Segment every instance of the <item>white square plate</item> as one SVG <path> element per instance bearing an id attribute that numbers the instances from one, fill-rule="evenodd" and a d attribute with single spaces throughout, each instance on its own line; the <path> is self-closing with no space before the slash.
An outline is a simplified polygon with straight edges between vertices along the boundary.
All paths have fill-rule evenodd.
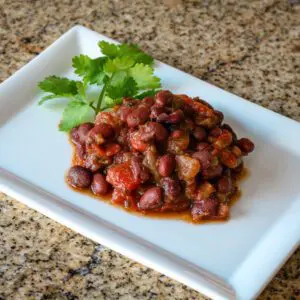
<path id="1" fill-rule="evenodd" d="M 73 191 L 65 184 L 64 175 L 70 165 L 71 149 L 66 135 L 58 131 L 57 127 L 62 111 L 47 109 L 36 105 L 40 95 L 36 87 L 38 81 L 51 74 L 72 76 L 71 58 L 81 53 L 99 57 L 98 40 L 111 40 L 97 33 L 80 26 L 76 26 L 66 33 L 41 54 L 3 83 L 0 87 L 0 189 L 6 193 L 48 216 L 84 235 L 146 265 L 180 281 L 216 299 L 249 299 L 255 297 L 298 245 L 300 234 L 300 124 L 249 102 L 162 63 L 157 62 L 156 71 L 157 75 L 162 78 L 163 87 L 177 93 L 184 93 L 194 96 L 199 96 L 224 112 L 226 121 L 235 128 L 240 136 L 248 136 L 256 143 L 256 151 L 246 159 L 246 166 L 251 170 L 251 174 L 242 184 L 242 197 L 232 210 L 232 216 L 229 222 L 221 224 L 194 225 L 174 220 L 152 219 L 133 215 L 105 203 Z"/>

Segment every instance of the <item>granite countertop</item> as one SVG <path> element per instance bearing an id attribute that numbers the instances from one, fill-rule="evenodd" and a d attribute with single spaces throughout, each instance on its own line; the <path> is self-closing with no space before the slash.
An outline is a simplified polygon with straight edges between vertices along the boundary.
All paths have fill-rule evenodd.
<path id="1" fill-rule="evenodd" d="M 135 42 L 156 58 L 261 105 L 300 122 L 300 6 L 295 1 L 174 1 L 121 1 L 75 0 L 33 1 L 0 0 L 0 82 L 20 68 L 72 26 L 80 24 L 123 42 Z M 23 205 L 4 194 L 0 194 L 0 299 L 208 299 L 195 291 L 94 242 L 72 231 Z M 259 299 L 300 299 L 300 249 L 298 249 L 265 289 Z"/>

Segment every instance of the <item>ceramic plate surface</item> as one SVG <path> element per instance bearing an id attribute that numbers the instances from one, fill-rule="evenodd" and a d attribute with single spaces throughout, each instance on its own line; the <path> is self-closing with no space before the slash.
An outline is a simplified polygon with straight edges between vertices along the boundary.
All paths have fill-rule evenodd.
<path id="1" fill-rule="evenodd" d="M 252 299 L 259 293 L 293 251 L 299 245 L 300 227 L 300 124 L 238 97 L 160 62 L 156 62 L 156 74 L 162 78 L 163 87 L 175 93 L 185 93 L 191 96 L 199 96 L 213 105 L 225 114 L 225 121 L 235 128 L 239 136 L 247 136 L 254 141 L 257 150 L 244 160 L 251 174 L 241 183 L 242 197 L 233 207 L 230 221 L 225 223 L 210 223 L 202 225 L 194 225 L 176 220 L 154 219 L 136 216 L 98 200 L 71 190 L 65 183 L 64 176 L 70 165 L 71 159 L 71 148 L 66 134 L 58 131 L 57 127 L 61 114 L 61 109 L 36 106 L 40 95 L 35 85 L 46 76 L 54 74 L 72 76 L 71 60 L 74 55 L 87 54 L 93 57 L 99 56 L 98 40 L 111 40 L 97 33 L 76 25 L 32 61 L 0 85 L 0 189 L 4 192 L 55 220 L 90 238 L 175 279 L 215 299 Z"/>

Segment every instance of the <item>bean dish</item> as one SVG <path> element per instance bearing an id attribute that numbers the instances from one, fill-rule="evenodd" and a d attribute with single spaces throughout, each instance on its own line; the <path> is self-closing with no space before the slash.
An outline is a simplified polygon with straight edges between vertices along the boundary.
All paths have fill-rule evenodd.
<path id="1" fill-rule="evenodd" d="M 189 213 L 194 223 L 206 220 L 227 220 L 230 215 L 230 206 L 233 198 L 238 192 L 238 179 L 244 168 L 243 157 L 247 155 L 254 150 L 254 144 L 247 138 L 238 138 L 235 132 L 228 124 L 223 124 L 223 113 L 216 110 L 208 103 L 198 98 L 191 98 L 185 95 L 176 95 L 168 91 L 160 91 L 153 97 L 146 97 L 142 100 L 130 98 L 124 98 L 121 105 L 116 106 L 110 111 L 103 111 L 98 113 L 94 123 L 84 123 L 72 129 L 70 133 L 70 139 L 74 147 L 74 155 L 73 164 L 67 175 L 67 182 L 74 188 L 81 190 L 88 190 L 100 198 L 111 193 L 111 202 L 128 210 L 145 214 L 155 212 L 163 216 L 172 212 Z"/>

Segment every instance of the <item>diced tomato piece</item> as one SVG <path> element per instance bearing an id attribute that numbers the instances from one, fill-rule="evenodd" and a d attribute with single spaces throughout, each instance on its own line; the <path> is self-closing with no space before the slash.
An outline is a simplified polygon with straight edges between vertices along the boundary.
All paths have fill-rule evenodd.
<path id="1" fill-rule="evenodd" d="M 129 163 L 124 163 L 120 164 L 114 165 L 108 169 L 107 176 L 106 180 L 110 183 L 116 188 L 123 190 L 130 190 L 128 191 L 135 190 L 140 184 L 140 180 L 134 176 L 133 172 Z"/>
<path id="2" fill-rule="evenodd" d="M 89 144 L 87 148 L 87 152 L 90 154 L 96 154 L 96 155 L 101 157 L 105 156 L 105 151 L 102 145 L 98 145 L 94 143 L 90 144 Z"/>

